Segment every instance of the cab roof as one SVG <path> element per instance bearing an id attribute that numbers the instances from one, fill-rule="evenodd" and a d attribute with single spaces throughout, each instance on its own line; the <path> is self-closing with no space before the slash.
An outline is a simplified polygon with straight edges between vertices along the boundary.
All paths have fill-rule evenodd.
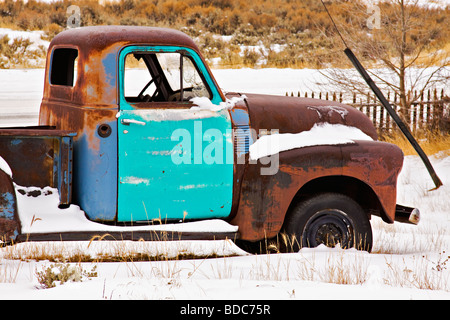
<path id="1" fill-rule="evenodd" d="M 74 28 L 62 32 L 55 37 L 49 47 L 56 45 L 69 45 L 76 46 L 83 50 L 102 50 L 117 44 L 123 45 L 132 44 L 170 45 L 183 46 L 198 50 L 198 48 L 192 39 L 187 35 L 182 32 L 175 30 L 166 28 L 139 26 L 90 26 L 88 27 Z"/>

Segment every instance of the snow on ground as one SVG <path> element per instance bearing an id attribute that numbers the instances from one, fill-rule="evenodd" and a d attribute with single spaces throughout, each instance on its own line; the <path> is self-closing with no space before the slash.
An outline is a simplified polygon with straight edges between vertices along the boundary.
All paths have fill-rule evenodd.
<path id="1" fill-rule="evenodd" d="M 151 226 L 117 227 L 98 223 L 88 220 L 79 206 L 73 205 L 65 209 L 59 209 L 59 197 L 58 190 L 53 188 L 48 187 L 44 188 L 28 187 L 27 188 L 15 185 L 16 191 L 19 215 L 23 233 L 39 233 L 62 232 L 97 231 L 101 232 L 136 231 L 145 231 L 149 230 L 158 231 L 191 232 L 236 232 L 238 228 L 220 220 L 215 220 L 201 221 L 168 225 L 163 224 Z M 30 193 L 35 193 L 39 193 L 39 196 L 29 196 Z"/>
<path id="2" fill-rule="evenodd" d="M 4 69 L 0 71 L 0 127 L 11 126 L 37 125 L 38 121 L 39 109 L 43 93 L 45 69 Z"/>
<path id="3" fill-rule="evenodd" d="M 407 156 L 399 180 L 398 203 L 421 208 L 422 220 L 418 226 L 396 223 L 390 226 L 375 217 L 371 221 L 374 233 L 374 244 L 372 253 L 327 248 L 303 249 L 299 253 L 250 256 L 238 248 L 231 241 L 119 242 L 102 241 L 86 242 L 31 242 L 0 248 L 0 299 L 233 299 L 384 299 L 450 299 L 450 264 L 448 260 L 450 240 L 450 159 L 448 150 L 430 158 L 444 186 L 432 192 L 433 184 L 418 156 Z M 0 70 L 0 121 L 4 124 L 28 123 L 35 124 L 36 119 L 26 118 L 31 114 L 37 114 L 43 85 L 43 70 Z M 72 264 L 86 272 L 96 271 L 96 276 L 78 276 L 79 282 L 56 283 L 55 288 L 43 289 L 38 281 L 38 274 L 48 268 L 56 270 L 50 261 L 18 260 L 19 257 L 29 257 L 50 254 L 57 256 L 70 256 L 86 254 L 100 258 L 105 255 L 123 256 L 137 252 L 173 257 L 178 254 L 195 253 L 204 257 L 214 254 L 227 257 L 206 259 L 142 262 L 129 259 L 125 262 L 95 262 Z M 247 92 L 284 94 L 288 86 L 295 87 L 295 91 L 315 73 L 303 70 L 295 72 L 291 70 L 246 70 L 220 70 L 214 71 L 218 81 L 227 91 L 240 90 Z M 9 113 L 10 118 L 2 116 Z"/>
<path id="4" fill-rule="evenodd" d="M 422 211 L 422 220 L 418 226 L 401 224 L 387 225 L 378 219 L 372 219 L 375 241 L 372 253 L 327 248 L 303 249 L 299 253 L 263 255 L 248 255 L 229 241 L 121 242 L 95 241 L 91 242 L 63 242 L 25 243 L 0 249 L 0 299 L 238 299 L 387 299 L 450 299 L 450 272 L 447 260 L 450 241 L 450 216 L 449 212 L 450 204 L 450 157 L 442 154 L 431 157 L 431 161 L 444 184 L 439 190 L 429 191 L 433 184 L 417 156 L 407 156 L 399 181 L 399 203 L 419 207 Z M 51 266 L 49 261 L 25 261 L 11 260 L 15 256 L 25 256 L 40 253 L 67 256 L 81 254 L 88 254 L 94 257 L 103 253 L 121 257 L 126 252 L 144 252 L 155 255 L 164 254 L 175 257 L 177 253 L 192 252 L 201 255 L 215 254 L 233 256 L 221 258 L 174 261 L 86 263 L 79 264 L 87 273 L 96 267 L 97 276 L 78 282 L 70 282 L 48 289 L 41 289 L 35 274 Z"/>

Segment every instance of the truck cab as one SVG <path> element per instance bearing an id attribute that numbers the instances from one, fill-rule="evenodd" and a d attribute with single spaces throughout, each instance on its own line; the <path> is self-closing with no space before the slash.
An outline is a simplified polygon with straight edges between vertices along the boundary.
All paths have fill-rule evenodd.
<path id="1" fill-rule="evenodd" d="M 70 31 L 57 36 L 49 49 L 49 65 L 41 108 L 40 123 L 78 132 L 74 144 L 74 201 L 82 207 L 90 219 L 98 221 L 115 221 L 125 223 L 156 220 L 170 220 L 220 218 L 227 218 L 231 213 L 233 182 L 233 159 L 230 115 L 228 111 L 192 110 L 192 97 L 205 97 L 218 104 L 225 99 L 191 39 L 179 32 L 167 29 L 115 28 L 94 27 Z M 231 151 L 208 160 L 205 140 L 216 138 L 222 149 Z M 191 154 L 179 154 L 181 149 L 176 142 L 189 144 L 191 139 L 200 143 L 183 149 Z M 132 67 L 140 67 L 147 71 L 140 72 Z M 182 133 L 189 133 L 193 136 L 185 138 Z M 215 161 L 214 165 L 207 165 L 210 160 Z"/>

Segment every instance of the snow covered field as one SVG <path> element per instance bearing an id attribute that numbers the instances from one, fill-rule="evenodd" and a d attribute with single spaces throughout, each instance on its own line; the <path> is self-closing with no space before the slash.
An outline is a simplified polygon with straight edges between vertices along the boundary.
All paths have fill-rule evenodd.
<path id="1" fill-rule="evenodd" d="M 316 82 L 324 81 L 323 77 L 318 71 L 310 69 L 217 69 L 212 71 L 221 88 L 229 92 L 239 91 L 241 92 L 283 95 L 287 92 L 296 92 L 301 89 L 305 91 L 318 90 Z M 0 126 L 23 125 L 32 125 L 37 123 L 40 103 L 43 92 L 45 69 L 6 69 L 0 71 L 0 115 Z"/>
<path id="2" fill-rule="evenodd" d="M 448 262 L 450 239 L 450 151 L 434 155 L 431 160 L 444 186 L 432 192 L 433 184 L 419 158 L 415 156 L 407 156 L 399 181 L 398 203 L 420 208 L 422 213 L 422 220 L 418 226 L 400 224 L 388 225 L 377 219 L 373 218 L 374 244 L 372 253 L 326 248 L 304 249 L 294 254 L 248 255 L 229 241 L 196 241 L 174 242 L 110 242 L 106 241 L 76 242 L 25 243 L 0 249 L 0 299 L 162 299 L 397 299 L 450 299 L 450 260 Z M 44 70 L 0 70 L 0 125 L 36 125 L 43 84 Z M 318 74 L 311 70 L 245 70 L 213 70 L 218 82 L 224 90 L 285 95 L 286 91 L 310 90 Z M 156 256 L 164 254 L 170 256 L 189 253 L 205 256 L 215 254 L 228 257 L 205 259 L 144 262 L 139 261 L 86 263 L 73 264 L 78 273 L 75 278 L 81 281 L 58 284 L 54 288 L 43 289 L 38 281 L 38 274 L 48 268 L 58 271 L 58 267 L 47 261 L 21 260 L 17 258 L 51 254 L 58 256 L 70 256 L 85 254 L 93 257 L 105 255 L 125 256 L 134 252 L 141 252 Z M 92 271 L 91 276 L 81 275 Z"/>

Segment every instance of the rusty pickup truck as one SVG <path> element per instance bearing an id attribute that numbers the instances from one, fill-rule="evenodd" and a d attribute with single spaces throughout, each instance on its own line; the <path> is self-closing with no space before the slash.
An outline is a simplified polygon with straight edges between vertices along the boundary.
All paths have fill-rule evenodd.
<path id="1" fill-rule="evenodd" d="M 187 223 L 191 221 L 221 219 L 238 228 L 234 234 L 196 232 L 180 235 L 194 239 L 215 239 L 230 237 L 248 250 L 271 239 L 284 239 L 282 247 L 297 250 L 304 246 L 313 247 L 321 244 L 370 250 L 372 245 L 371 216 L 376 215 L 389 224 L 395 221 L 418 223 L 418 210 L 395 204 L 397 179 L 403 163 L 403 154 L 397 146 L 379 141 L 373 124 L 365 115 L 353 108 L 340 103 L 313 99 L 241 93 L 224 93 L 218 85 L 194 41 L 182 32 L 163 28 L 122 26 L 99 26 L 70 29 L 57 35 L 50 44 L 48 51 L 43 98 L 40 109 L 39 126 L 24 128 L 5 128 L 0 130 L 0 155 L 13 174 L 0 170 L 0 234 L 5 240 L 74 239 L 92 236 L 92 232 L 28 234 L 22 232 L 17 203 L 17 186 L 52 187 L 58 189 L 61 208 L 78 205 L 89 220 L 102 224 L 119 226 Z M 143 233 L 123 232 L 119 238 L 147 238 Z M 345 139 L 338 137 L 344 131 L 358 133 Z"/>

